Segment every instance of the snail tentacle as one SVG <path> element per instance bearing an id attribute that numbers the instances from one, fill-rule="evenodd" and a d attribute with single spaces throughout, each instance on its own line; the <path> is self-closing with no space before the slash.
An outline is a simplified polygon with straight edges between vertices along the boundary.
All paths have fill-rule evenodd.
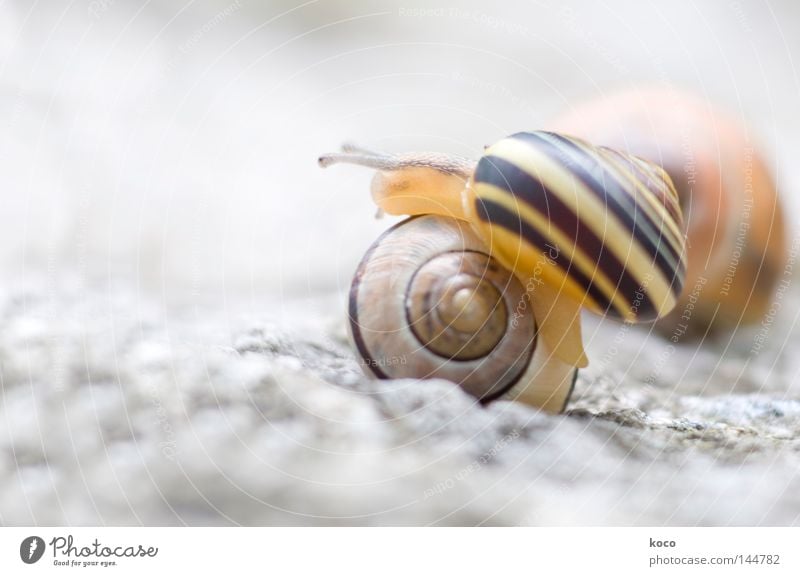
<path id="1" fill-rule="evenodd" d="M 344 163 L 358 165 L 380 170 L 391 170 L 396 169 L 397 160 L 391 156 L 387 155 L 382 155 L 358 150 L 360 151 L 344 151 L 324 154 L 318 158 L 318 162 L 321 167 L 325 168 L 338 163 Z"/>
<path id="2" fill-rule="evenodd" d="M 371 188 L 373 200 L 382 212 L 394 215 L 411 215 L 434 214 L 468 221 L 467 183 L 476 163 L 465 158 L 434 153 L 419 153 L 394 155 L 371 151 L 352 144 L 344 144 L 342 152 L 325 154 L 319 158 L 320 166 L 325 167 L 338 163 L 347 163 L 369 167 L 377 170 Z"/>
<path id="3" fill-rule="evenodd" d="M 341 152 L 323 154 L 318 160 L 320 167 L 327 167 L 339 163 L 348 163 L 373 168 L 377 170 L 396 171 L 412 168 L 427 168 L 450 175 L 458 175 L 466 180 L 471 175 L 475 165 L 475 161 L 464 157 L 433 152 L 394 154 L 379 152 L 350 143 L 344 143 Z"/>

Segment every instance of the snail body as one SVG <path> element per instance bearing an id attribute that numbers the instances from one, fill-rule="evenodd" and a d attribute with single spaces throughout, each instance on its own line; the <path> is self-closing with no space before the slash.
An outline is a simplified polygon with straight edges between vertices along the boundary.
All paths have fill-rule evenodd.
<path id="1" fill-rule="evenodd" d="M 354 281 L 355 303 L 351 292 L 351 319 L 355 310 L 354 340 L 358 341 L 364 308 L 381 309 L 381 299 L 403 304 L 402 311 L 378 312 L 390 323 L 373 331 L 389 338 L 392 347 L 399 346 L 390 335 L 406 321 L 414 338 L 410 349 L 421 346 L 452 364 L 473 361 L 507 341 L 496 329 L 509 328 L 508 307 L 524 298 L 530 302 L 535 339 L 524 331 L 511 331 L 524 342 L 517 353 L 499 354 L 503 376 L 480 377 L 478 389 L 459 376 L 450 378 L 481 399 L 491 398 L 519 380 L 520 399 L 552 411 L 562 410 L 575 369 L 587 365 L 580 332 L 580 310 L 584 308 L 632 322 L 652 320 L 668 313 L 678 300 L 686 270 L 685 251 L 679 199 L 666 172 L 646 161 L 608 148 L 595 147 L 579 139 L 548 132 L 521 132 L 489 146 L 478 162 L 435 154 L 389 155 L 350 146 L 319 159 L 322 166 L 345 161 L 378 169 L 372 184 L 373 201 L 388 214 L 417 216 L 436 215 L 438 220 L 455 221 L 466 245 L 458 249 L 452 223 L 433 226 L 428 218 L 406 229 L 424 237 L 418 246 L 406 238 L 402 259 L 421 274 L 435 256 L 428 246 L 442 247 L 448 254 L 465 250 L 483 255 L 482 264 L 453 257 L 439 272 L 450 281 L 423 281 L 407 272 L 395 293 L 366 271 L 390 260 L 379 241 L 365 258 Z M 501 287 L 481 288 L 466 281 L 484 266 L 487 271 L 498 263 L 506 275 Z M 437 375 L 438 365 L 420 362 L 412 375 L 405 364 L 385 377 Z M 525 357 L 536 358 L 536 351 L 546 353 L 557 377 L 528 360 L 534 371 L 518 369 Z M 447 330 L 468 327 L 450 348 L 443 345 Z M 376 348 L 356 342 L 362 357 Z M 362 288 L 366 280 L 379 283 L 381 289 Z M 441 328 L 428 325 L 433 317 L 444 323 Z M 476 304 L 479 294 L 495 304 Z M 511 278 L 525 289 L 512 288 Z M 460 299 L 460 303 L 448 304 L 450 298 Z"/>

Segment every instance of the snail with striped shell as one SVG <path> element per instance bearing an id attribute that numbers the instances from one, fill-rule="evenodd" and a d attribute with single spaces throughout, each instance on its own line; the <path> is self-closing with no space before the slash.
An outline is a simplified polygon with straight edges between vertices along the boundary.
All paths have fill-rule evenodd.
<path id="1" fill-rule="evenodd" d="M 319 158 L 321 167 L 342 161 L 378 169 L 372 184 L 373 201 L 387 214 L 416 216 L 386 232 L 366 253 L 354 277 L 350 297 L 351 334 L 365 365 L 379 378 L 439 377 L 451 380 L 484 402 L 503 394 L 554 413 L 564 410 L 578 368 L 588 365 L 579 327 L 581 308 L 631 322 L 649 321 L 666 315 L 675 305 L 682 288 L 686 267 L 682 218 L 677 194 L 664 170 L 648 161 L 571 137 L 542 131 L 516 133 L 487 148 L 478 162 L 435 154 L 390 155 L 351 146 Z"/>

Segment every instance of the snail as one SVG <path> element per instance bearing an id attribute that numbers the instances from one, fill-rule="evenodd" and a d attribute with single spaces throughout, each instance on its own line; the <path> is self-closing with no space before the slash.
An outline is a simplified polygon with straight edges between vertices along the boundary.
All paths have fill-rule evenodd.
<path id="1" fill-rule="evenodd" d="M 578 369 L 588 364 L 581 337 L 580 312 L 583 308 L 629 322 L 651 321 L 670 313 L 678 300 L 687 268 L 679 198 L 667 174 L 658 166 L 640 158 L 557 133 L 538 131 L 516 133 L 486 148 L 478 161 L 432 153 L 393 155 L 347 145 L 338 153 L 325 154 L 318 161 L 323 167 L 342 162 L 376 168 L 372 184 L 372 198 L 383 212 L 414 217 L 386 233 L 368 251 L 355 274 L 350 293 L 351 334 L 366 366 L 378 377 L 445 377 L 485 402 L 503 394 L 552 412 L 562 411 Z M 519 315 L 520 301 L 531 310 Z M 407 362 L 391 362 L 399 353 Z"/>
<path id="2" fill-rule="evenodd" d="M 657 87 L 643 87 L 616 93 L 578 105 L 550 122 L 553 129 L 567 131 L 599 143 L 657 160 L 669 174 L 679 194 L 690 253 L 685 290 L 674 312 L 655 324 L 662 331 L 677 339 L 685 333 L 702 336 L 711 331 L 728 330 L 743 325 L 760 322 L 768 312 L 787 257 L 787 243 L 782 206 L 771 174 L 745 127 L 705 101 L 689 94 Z"/>

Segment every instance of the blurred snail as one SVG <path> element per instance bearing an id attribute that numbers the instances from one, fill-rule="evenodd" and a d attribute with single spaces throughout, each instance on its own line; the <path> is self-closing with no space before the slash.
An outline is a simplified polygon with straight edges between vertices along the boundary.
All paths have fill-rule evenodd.
<path id="1" fill-rule="evenodd" d="M 688 238 L 689 259 L 685 290 L 674 312 L 656 324 L 674 338 L 690 332 L 702 336 L 710 329 L 729 329 L 744 324 L 760 322 L 769 309 L 776 285 L 782 274 L 787 251 L 784 218 L 773 178 L 744 127 L 699 98 L 666 88 L 646 87 L 617 93 L 579 105 L 552 122 L 551 127 L 656 161 L 666 170 L 677 189 L 684 215 L 684 228 Z"/>
<path id="2" fill-rule="evenodd" d="M 682 219 L 677 193 L 662 168 L 636 157 L 552 132 L 519 132 L 488 147 L 477 163 L 463 158 L 426 153 L 393 155 L 350 146 L 318 159 L 323 167 L 342 161 L 378 169 L 372 184 L 372 198 L 388 214 L 417 216 L 390 230 L 371 247 L 356 272 L 350 295 L 351 334 L 364 363 L 377 377 L 442 377 L 455 382 L 484 402 L 503 394 L 556 413 L 564 409 L 577 369 L 588 364 L 581 337 L 580 312 L 582 308 L 630 322 L 652 321 L 671 312 L 681 292 L 686 269 Z M 407 362 L 390 362 L 399 355 Z"/>

